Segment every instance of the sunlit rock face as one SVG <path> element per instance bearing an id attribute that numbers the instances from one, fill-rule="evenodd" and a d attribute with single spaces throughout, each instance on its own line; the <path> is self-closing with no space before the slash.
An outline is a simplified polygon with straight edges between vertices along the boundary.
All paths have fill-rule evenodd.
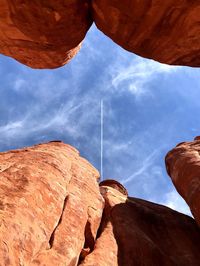
<path id="1" fill-rule="evenodd" d="M 167 170 L 176 188 L 179 193 L 185 200 L 189 206 L 194 217 L 200 226 L 200 137 L 196 137 L 194 141 L 190 142 L 183 142 L 178 145 L 171 151 L 167 154 L 166 159 L 166 164 Z"/>
<path id="2" fill-rule="evenodd" d="M 29 0 L 0 0 L 0 53 L 13 57 L 22 63 L 33 68 L 54 68 L 59 67 L 67 63 L 80 50 L 80 44 L 84 38 L 93 21 L 96 23 L 97 27 L 115 42 L 127 50 L 147 58 L 151 58 L 160 62 L 168 64 L 182 65 L 186 65 L 195 67 L 200 66 L 200 1 L 172 0 L 122 0 L 77 0 L 63 1 L 59 0 L 55 1 L 51 0 L 47 1 Z"/>
<path id="3" fill-rule="evenodd" d="M 77 265 L 81 251 L 86 242 L 87 248 L 92 248 L 100 223 L 104 204 L 104 200 L 100 193 L 97 181 L 99 175 L 97 171 L 84 159 L 80 157 L 78 151 L 68 145 L 58 142 L 53 142 L 48 144 L 38 145 L 33 147 L 0 154 L 0 260 L 0 265 L 25 266 L 41 265 L 52 266 Z M 84 240 L 87 236 L 88 241 Z"/>
<path id="4" fill-rule="evenodd" d="M 23 266 L 36 266 L 40 265 L 47 266 L 71 266 L 82 265 L 87 266 L 130 265 L 144 265 L 149 266 L 162 265 L 197 266 L 200 260 L 200 230 L 193 218 L 181 214 L 166 207 L 139 199 L 129 197 L 125 188 L 115 180 L 106 180 L 98 184 L 99 174 L 97 170 L 79 155 L 78 151 L 70 146 L 58 141 L 48 143 L 13 151 L 0 153 L 0 259 L 1 265 Z"/>
<path id="5" fill-rule="evenodd" d="M 34 68 L 54 68 L 59 67 L 65 64 L 79 51 L 81 43 L 92 22 L 89 12 L 88 0 L 53 1 L 53 0 L 44 1 L 32 0 L 0 0 L 0 51 L 1 53 L 12 57 L 24 64 Z"/>
<path id="6" fill-rule="evenodd" d="M 172 0 L 125 0 L 121 1 L 117 0 L 93 0 L 92 3 L 94 20 L 98 28 L 102 31 L 114 41 L 127 50 L 147 58 L 151 58 L 162 63 L 178 65 L 200 66 L 200 1 Z"/>

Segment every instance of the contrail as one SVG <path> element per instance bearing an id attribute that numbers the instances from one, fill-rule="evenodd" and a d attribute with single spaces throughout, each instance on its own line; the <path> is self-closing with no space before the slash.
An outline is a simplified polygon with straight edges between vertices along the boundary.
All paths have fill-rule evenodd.
<path id="1" fill-rule="evenodd" d="M 104 104 L 102 99 L 101 102 L 101 156 L 100 154 L 101 158 L 101 180 L 102 182 L 104 178 L 103 173 L 103 140 L 104 134 L 103 136 L 104 131 L 103 133 L 104 128 L 103 125 L 104 121 L 103 116 L 104 115 L 103 111 L 105 110 L 103 110 Z"/>
<path id="2" fill-rule="evenodd" d="M 121 182 L 124 186 L 125 184 L 131 181 L 137 176 L 143 173 L 149 166 L 153 164 L 153 161 L 157 155 L 159 151 L 157 148 L 156 150 L 155 150 L 145 159 L 141 168 L 137 170 L 137 171 L 127 178 L 121 181 Z"/>

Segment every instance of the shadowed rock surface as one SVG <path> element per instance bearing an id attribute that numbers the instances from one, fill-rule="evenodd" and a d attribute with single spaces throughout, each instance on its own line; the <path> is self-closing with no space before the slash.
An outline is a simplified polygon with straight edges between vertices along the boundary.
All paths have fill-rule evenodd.
<path id="1" fill-rule="evenodd" d="M 177 65 L 200 66 L 200 1 L 198 0 L 189 1 L 185 0 L 139 0 L 125 0 L 121 1 L 117 0 L 93 0 L 92 3 L 94 20 L 98 28 L 113 40 L 124 48 L 143 57 L 150 58 L 163 63 Z"/>
<path id="2" fill-rule="evenodd" d="M 74 266 L 79 265 L 90 266 L 131 265 L 158 266 L 163 265 L 184 266 L 188 265 L 197 266 L 200 260 L 200 231 L 194 219 L 163 206 L 139 199 L 129 197 L 125 188 L 115 180 L 105 180 L 98 185 L 99 174 L 96 169 L 80 156 L 77 150 L 70 146 L 58 141 L 52 142 L 18 150 L 0 153 L 0 265 L 25 266 L 34 266 L 38 265 L 45 266 Z"/>
<path id="3" fill-rule="evenodd" d="M 149 266 L 161 266 L 159 265 L 170 266 L 191 265 L 195 266 L 199 265 L 200 253 L 199 255 L 200 241 L 200 230 L 192 218 L 172 210 L 166 207 L 139 199 L 127 197 L 124 193 L 122 194 L 120 190 L 109 187 L 103 184 L 100 188 L 102 194 L 105 200 L 105 206 L 100 228 L 98 232 L 99 237 L 96 242 L 94 251 L 85 258 L 85 261 L 80 265 L 85 266 L 106 266 L 110 265 L 117 266 L 117 265 L 124 266 L 140 265 Z"/>
<path id="4" fill-rule="evenodd" d="M 96 23 L 97 27 L 115 42 L 127 50 L 144 57 L 153 59 L 166 64 L 184 65 L 196 67 L 200 65 L 200 0 L 164 0 L 122 0 L 77 0 L 63 1 L 59 0 L 55 1 L 51 0 L 47 1 L 29 0 L 0 0 L 0 53 L 14 58 L 24 64 L 34 68 L 57 68 L 67 63 L 80 50 L 80 44 L 84 38 L 93 21 Z"/>
<path id="5" fill-rule="evenodd" d="M 53 1 L 53 0 L 44 1 L 32 0 L 0 0 L 0 51 L 1 53 L 12 57 L 24 64 L 34 68 L 54 68 L 59 67 L 65 64 L 79 51 L 81 43 L 92 22 L 89 12 L 88 0 Z"/>
<path id="6" fill-rule="evenodd" d="M 194 141 L 190 142 L 183 142 L 178 145 L 171 151 L 167 154 L 166 159 L 166 165 L 167 171 L 180 195 L 183 197 L 189 206 L 194 217 L 200 226 L 200 137 L 196 137 Z"/>

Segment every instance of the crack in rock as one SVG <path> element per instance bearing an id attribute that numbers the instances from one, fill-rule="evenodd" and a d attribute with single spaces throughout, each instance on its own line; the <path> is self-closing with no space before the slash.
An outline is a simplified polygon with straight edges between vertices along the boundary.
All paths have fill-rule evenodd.
<path id="1" fill-rule="evenodd" d="M 53 246 L 55 235 L 55 233 L 57 229 L 61 223 L 62 222 L 63 214 L 65 210 L 67 202 L 68 196 L 66 196 L 64 200 L 62 211 L 59 219 L 57 224 L 54 229 L 50 237 L 49 242 L 49 244 L 50 250 Z"/>

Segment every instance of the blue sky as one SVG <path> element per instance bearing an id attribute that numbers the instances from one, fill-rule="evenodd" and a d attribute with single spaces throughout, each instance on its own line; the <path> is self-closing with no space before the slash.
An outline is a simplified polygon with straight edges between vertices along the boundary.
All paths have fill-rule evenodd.
<path id="1" fill-rule="evenodd" d="M 200 69 L 185 67 L 172 67 L 139 57 L 122 49 L 100 32 L 93 26 L 88 33 L 79 54 L 67 65 L 55 70 L 34 70 L 22 65 L 14 60 L 1 55 L 0 74 L 1 79 L 0 92 L 0 151 L 18 148 L 56 139 L 61 140 L 74 146 L 80 151 L 81 155 L 88 159 L 94 166 L 100 170 L 100 100 L 104 100 L 104 177 L 116 179 L 125 185 L 129 192 L 130 196 L 138 197 L 164 204 L 184 213 L 189 213 L 187 206 L 176 191 L 166 173 L 164 162 L 164 158 L 167 152 L 180 142 L 192 140 L 195 136 L 200 135 Z"/>

